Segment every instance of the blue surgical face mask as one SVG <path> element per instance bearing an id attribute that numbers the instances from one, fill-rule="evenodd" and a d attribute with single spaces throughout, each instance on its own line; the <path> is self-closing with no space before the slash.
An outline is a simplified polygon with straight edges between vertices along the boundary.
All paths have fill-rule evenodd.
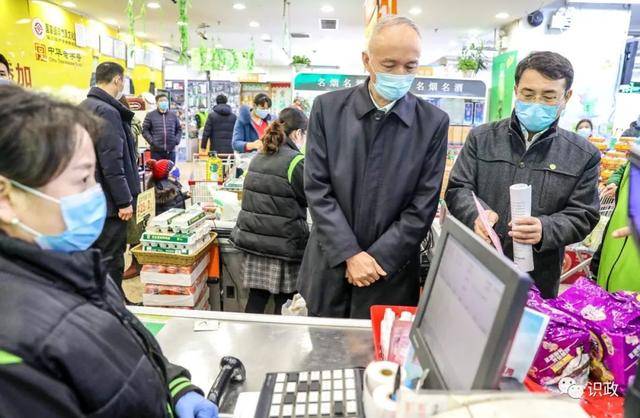
<path id="1" fill-rule="evenodd" d="M 158 107 L 160 111 L 165 112 L 169 109 L 169 103 L 164 101 L 158 103 Z"/>
<path id="2" fill-rule="evenodd" d="M 592 135 L 592 131 L 590 128 L 586 127 L 585 127 L 577 130 L 577 134 L 586 139 L 590 137 Z"/>
<path id="3" fill-rule="evenodd" d="M 515 108 L 517 117 L 527 130 L 532 133 L 536 133 L 541 132 L 549 128 L 558 117 L 560 105 L 549 105 L 537 103 L 527 103 L 517 100 Z"/>
<path id="4" fill-rule="evenodd" d="M 261 119 L 266 119 L 269 114 L 269 110 L 268 109 L 256 108 L 255 110 L 255 114 Z"/>
<path id="5" fill-rule="evenodd" d="M 67 253 L 87 250 L 97 240 L 101 233 L 105 222 L 107 210 L 106 198 L 99 183 L 84 192 L 58 199 L 45 194 L 39 191 L 12 181 L 15 186 L 38 197 L 58 204 L 66 227 L 65 231 L 57 235 L 45 235 L 27 226 L 16 218 L 12 223 L 35 237 L 36 243 L 43 249 Z"/>
<path id="6" fill-rule="evenodd" d="M 374 87 L 377 93 L 387 100 L 391 101 L 395 101 L 403 97 L 408 93 L 415 78 L 415 74 L 398 75 L 386 73 L 376 72 L 376 82 L 374 83 Z"/>

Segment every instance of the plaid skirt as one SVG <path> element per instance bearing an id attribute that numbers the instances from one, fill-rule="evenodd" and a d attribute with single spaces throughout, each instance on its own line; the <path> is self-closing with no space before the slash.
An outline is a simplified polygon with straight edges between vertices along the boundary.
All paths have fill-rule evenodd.
<path id="1" fill-rule="evenodd" d="M 300 267 L 300 263 L 290 262 L 268 257 L 258 256 L 253 254 L 245 253 L 245 257 L 243 266 L 244 270 L 244 287 L 266 290 L 273 294 L 286 293 L 292 293 L 296 292 L 296 288 L 297 278 Z"/>

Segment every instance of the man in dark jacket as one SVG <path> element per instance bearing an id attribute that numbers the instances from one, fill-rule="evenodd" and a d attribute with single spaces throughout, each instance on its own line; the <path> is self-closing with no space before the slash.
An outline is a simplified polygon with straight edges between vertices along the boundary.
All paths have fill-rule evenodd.
<path id="1" fill-rule="evenodd" d="M 558 120 L 572 94 L 573 69 L 570 62 L 559 54 L 548 52 L 535 52 L 521 61 L 516 70 L 516 106 L 511 118 L 481 126 L 472 130 L 452 171 L 446 195 L 446 202 L 451 213 L 489 242 L 487 233 L 481 224 L 472 193 L 478 197 L 501 240 L 504 251 L 510 258 L 513 254 L 513 241 L 533 246 L 534 270 L 530 273 L 544 298 L 551 298 L 557 295 L 565 245 L 582 241 L 598 223 L 599 217 L 598 185 L 600 154 L 594 146 L 576 134 L 558 127 Z M 531 217 L 518 220 L 513 226 L 510 217 L 509 187 L 519 183 L 530 184 L 532 189 Z"/>
<path id="2" fill-rule="evenodd" d="M 258 93 L 254 99 L 253 108 L 246 106 L 241 106 L 234 128 L 232 140 L 232 146 L 234 150 L 240 153 L 250 152 L 260 150 L 262 146 L 260 139 L 264 134 L 270 123 L 274 118 L 270 113 L 272 102 L 269 96 L 263 93 Z"/>
<path id="3" fill-rule="evenodd" d="M 370 306 L 377 304 L 400 305 L 416 305 L 419 297 L 419 260 L 420 244 L 427 234 L 436 213 L 442 181 L 447 147 L 448 117 L 444 112 L 408 92 L 417 71 L 422 46 L 418 28 L 409 18 L 391 17 L 380 21 L 373 32 L 367 52 L 363 53 L 364 64 L 371 76 L 367 82 L 357 87 L 324 94 L 315 100 L 311 114 L 305 157 L 305 189 L 313 224 L 298 280 L 299 291 L 306 300 L 311 316 L 368 318 Z"/>
<path id="4" fill-rule="evenodd" d="M 220 154 L 233 154 L 234 151 L 231 144 L 235 124 L 237 119 L 231 108 L 227 103 L 227 97 L 221 94 L 216 97 L 216 104 L 207 119 L 202 136 L 202 141 L 201 148 L 206 149 L 210 142 L 211 145 L 210 151 L 215 151 Z"/>
<path id="5" fill-rule="evenodd" d="M 98 160 L 96 178 L 101 185 L 107 198 L 108 215 L 102 234 L 93 246 L 102 250 L 109 274 L 120 287 L 124 268 L 124 254 L 126 250 L 127 223 L 133 216 L 137 196 L 140 192 L 140 181 L 138 173 L 137 152 L 130 124 L 135 114 L 117 101 L 122 95 L 124 88 L 124 68 L 117 63 L 105 62 L 96 67 L 96 86 L 90 89 L 86 100 L 80 105 L 105 121 L 101 135 L 96 141 L 96 152 Z"/>
<path id="6" fill-rule="evenodd" d="M 169 109 L 169 102 L 168 97 L 165 93 L 161 93 L 156 96 L 157 109 L 148 113 L 145 118 L 142 132 L 143 136 L 151 148 L 151 158 L 157 160 L 167 159 L 175 163 L 176 155 L 175 148 L 179 145 L 182 135 L 182 128 L 178 117 L 176 113 Z"/>

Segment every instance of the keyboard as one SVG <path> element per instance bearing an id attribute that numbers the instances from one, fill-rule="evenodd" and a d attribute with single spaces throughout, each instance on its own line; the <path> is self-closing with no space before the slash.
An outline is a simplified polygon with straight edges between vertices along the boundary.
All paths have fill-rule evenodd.
<path id="1" fill-rule="evenodd" d="M 353 369 L 323 370 L 296 372 L 268 373 L 262 388 L 256 412 L 255 418 L 330 418 L 334 417 L 349 418 L 364 418 L 363 404 L 362 399 L 364 369 L 357 368 Z"/>

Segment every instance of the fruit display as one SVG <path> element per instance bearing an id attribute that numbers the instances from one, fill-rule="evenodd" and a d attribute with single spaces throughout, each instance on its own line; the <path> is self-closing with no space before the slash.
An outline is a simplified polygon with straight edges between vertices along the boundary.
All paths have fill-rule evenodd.
<path id="1" fill-rule="evenodd" d="M 598 148 L 601 152 L 605 152 L 609 147 L 606 138 L 600 137 L 590 137 L 589 140 L 592 144 Z"/>

